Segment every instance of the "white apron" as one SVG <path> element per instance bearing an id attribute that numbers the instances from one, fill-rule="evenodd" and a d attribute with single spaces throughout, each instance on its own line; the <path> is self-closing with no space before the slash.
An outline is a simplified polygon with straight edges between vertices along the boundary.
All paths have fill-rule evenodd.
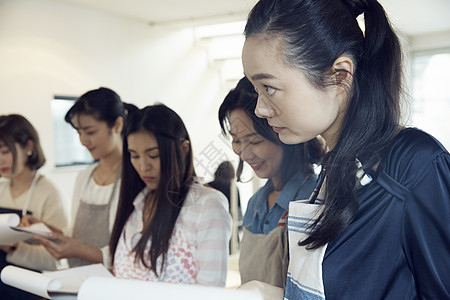
<path id="1" fill-rule="evenodd" d="M 313 251 L 307 250 L 305 246 L 298 246 L 297 242 L 308 238 L 308 228 L 316 219 L 320 214 L 323 206 L 319 204 L 310 204 L 308 200 L 299 200 L 291 202 L 289 206 L 288 229 L 290 263 L 288 268 L 287 281 L 285 295 L 285 299 L 325 299 L 325 294 L 322 276 L 322 263 L 327 244 Z"/>
<path id="2" fill-rule="evenodd" d="M 307 250 L 305 246 L 299 246 L 297 243 L 306 239 L 309 235 L 309 227 L 320 215 L 323 209 L 324 190 L 325 184 L 324 172 L 321 172 L 317 185 L 310 199 L 291 202 L 289 206 L 288 225 L 289 253 L 289 262 L 285 294 L 285 299 L 292 299 L 321 300 L 325 299 L 325 293 L 322 274 L 322 264 L 326 249 L 328 244 L 314 250 Z M 372 179 L 369 174 L 364 173 L 360 160 L 355 160 L 358 169 L 356 176 L 356 182 L 358 188 L 370 183 Z"/>

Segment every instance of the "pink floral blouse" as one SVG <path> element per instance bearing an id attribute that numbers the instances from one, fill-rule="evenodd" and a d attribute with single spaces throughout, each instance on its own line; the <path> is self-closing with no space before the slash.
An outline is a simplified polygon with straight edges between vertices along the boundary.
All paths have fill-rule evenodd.
<path id="1" fill-rule="evenodd" d="M 160 273 L 162 257 L 157 259 L 157 268 L 160 277 L 144 266 L 140 260 L 135 261 L 135 252 L 131 251 L 140 239 L 143 227 L 142 214 L 145 197 L 150 190 L 145 187 L 134 201 L 134 210 L 125 225 L 118 243 L 114 259 L 113 273 L 119 278 L 176 283 L 195 284 L 195 283 L 216 286 L 225 286 L 228 260 L 228 248 L 231 231 L 231 219 L 228 209 L 228 203 L 224 195 L 214 190 L 195 183 L 189 192 L 178 218 L 171 238 L 164 268 Z M 145 250 L 147 255 L 151 245 L 151 240 L 149 240 Z M 145 262 L 150 266 L 150 259 Z"/>

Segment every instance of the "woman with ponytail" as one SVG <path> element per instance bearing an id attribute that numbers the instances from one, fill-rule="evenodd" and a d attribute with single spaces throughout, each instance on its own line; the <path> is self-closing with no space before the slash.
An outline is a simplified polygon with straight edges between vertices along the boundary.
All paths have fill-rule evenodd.
<path id="1" fill-rule="evenodd" d="M 416 128 L 404 128 L 400 122 L 400 103 L 402 88 L 401 51 L 399 41 L 391 26 L 381 5 L 375 0 L 260 0 L 251 11 L 245 29 L 246 38 L 242 56 L 244 71 L 258 93 L 258 101 L 255 111 L 256 115 L 267 120 L 282 142 L 289 144 L 309 141 L 319 135 L 326 141 L 328 152 L 323 161 L 321 173 L 314 192 L 307 200 L 291 202 L 288 216 L 290 260 L 285 298 L 293 299 L 450 299 L 450 278 L 447 273 L 450 263 L 450 156 L 446 149 L 430 135 Z M 364 13 L 364 31 L 359 27 L 356 17 Z"/>

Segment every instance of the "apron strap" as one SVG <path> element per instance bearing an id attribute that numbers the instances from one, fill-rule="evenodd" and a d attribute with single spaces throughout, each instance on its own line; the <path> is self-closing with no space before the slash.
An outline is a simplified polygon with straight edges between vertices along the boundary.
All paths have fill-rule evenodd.
<path id="1" fill-rule="evenodd" d="M 30 204 L 33 191 L 34 191 L 35 187 L 40 175 L 39 174 L 39 173 L 36 169 L 35 174 L 32 183 L 28 191 L 27 198 L 24 206 L 22 212 L 22 216 L 25 216 L 27 212 L 29 204 Z"/>

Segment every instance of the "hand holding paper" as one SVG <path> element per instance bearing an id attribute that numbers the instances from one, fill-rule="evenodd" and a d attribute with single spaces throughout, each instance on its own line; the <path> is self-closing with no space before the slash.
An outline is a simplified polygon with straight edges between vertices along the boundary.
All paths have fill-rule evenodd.
<path id="1" fill-rule="evenodd" d="M 34 224 L 33 224 L 28 227 L 11 227 L 13 230 L 21 232 L 29 233 L 33 235 L 37 235 L 47 237 L 49 237 L 49 233 L 50 234 L 53 232 L 43 223 L 36 223 Z"/>
<path id="2" fill-rule="evenodd" d="M 22 217 L 19 227 L 28 227 L 32 225 L 37 223 L 41 223 L 41 221 L 40 220 L 36 218 L 31 215 L 28 214 Z"/>
<path id="3" fill-rule="evenodd" d="M 93 263 L 103 263 L 103 255 L 101 250 L 97 248 L 91 247 L 85 244 L 74 238 L 66 236 L 62 234 L 53 232 L 50 237 L 45 237 L 35 236 L 34 238 L 43 245 L 46 249 L 54 258 L 58 259 L 67 258 L 71 258 L 75 257 Z"/>
<path id="4" fill-rule="evenodd" d="M 27 214 L 28 215 L 23 216 L 19 225 L 19 227 L 28 227 L 32 226 L 36 224 L 43 223 L 53 232 L 61 233 L 62 235 L 62 231 L 59 229 L 49 224 L 47 224 L 36 218 L 31 215 Z"/>
<path id="5" fill-rule="evenodd" d="M 43 237 L 39 236 L 35 236 L 35 240 L 42 244 L 51 255 L 57 259 L 76 257 L 78 256 L 78 252 L 83 248 L 84 244 L 73 238 L 64 235 L 60 233 L 54 233 L 49 236 Z"/>
<path id="6" fill-rule="evenodd" d="M 17 228 L 16 226 L 20 224 L 20 219 L 18 215 L 14 213 L 7 213 L 5 214 L 0 214 L 0 245 L 8 245 L 12 244 L 31 238 L 33 234 L 22 232 L 18 232 L 12 228 Z"/>

